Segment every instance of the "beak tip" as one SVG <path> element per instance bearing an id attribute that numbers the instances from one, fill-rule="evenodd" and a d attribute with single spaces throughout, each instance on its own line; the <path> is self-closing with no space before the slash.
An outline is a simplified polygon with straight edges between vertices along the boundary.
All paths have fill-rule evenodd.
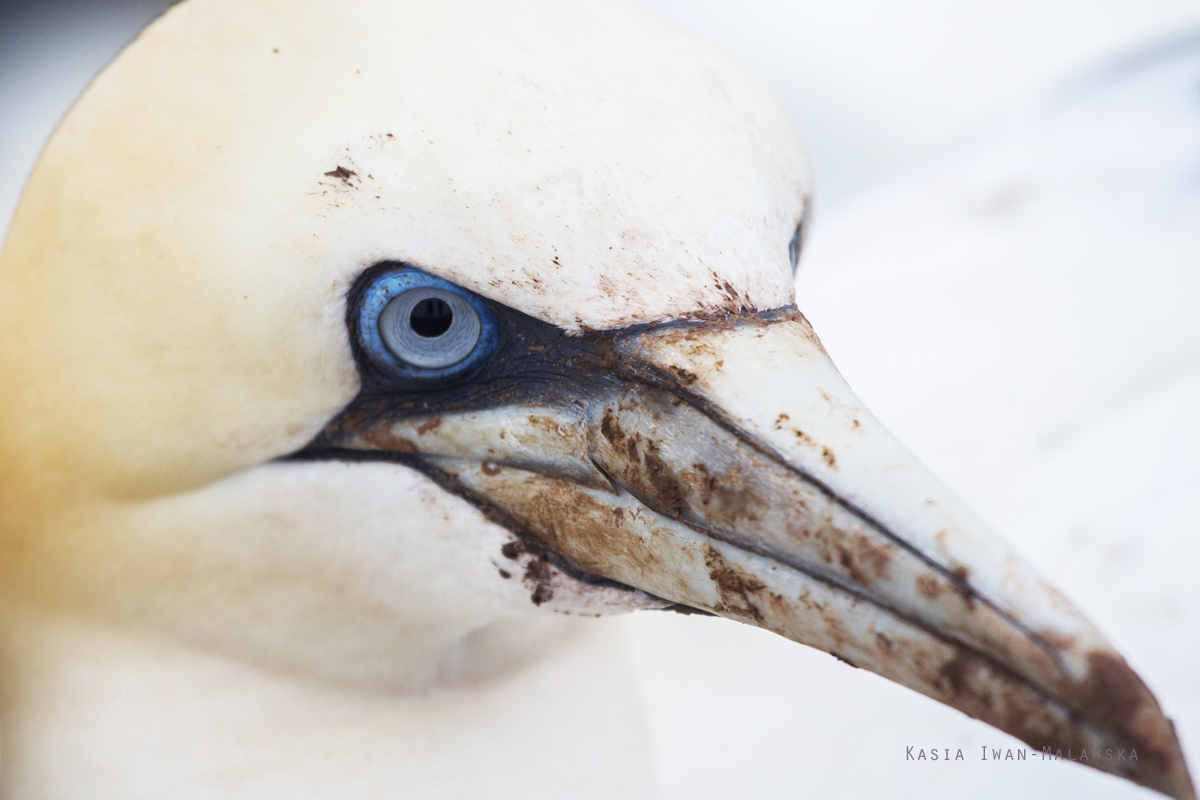
<path id="1" fill-rule="evenodd" d="M 1122 735 L 1130 745 L 1141 749 L 1145 763 L 1135 780 L 1149 787 L 1180 800 L 1195 800 L 1195 791 L 1174 725 L 1164 714 L 1153 694 L 1137 674 L 1120 655 L 1111 651 L 1094 651 L 1088 654 L 1089 671 L 1080 688 L 1081 705 L 1088 710 L 1092 719 Z"/>
<path id="2" fill-rule="evenodd" d="M 1195 788 L 1172 720 L 1162 715 L 1155 702 L 1154 707 L 1158 717 L 1164 724 L 1162 728 L 1165 734 L 1162 741 L 1163 747 L 1159 752 L 1165 756 L 1165 768 L 1162 773 L 1164 778 L 1162 792 L 1179 800 L 1197 800 Z"/>

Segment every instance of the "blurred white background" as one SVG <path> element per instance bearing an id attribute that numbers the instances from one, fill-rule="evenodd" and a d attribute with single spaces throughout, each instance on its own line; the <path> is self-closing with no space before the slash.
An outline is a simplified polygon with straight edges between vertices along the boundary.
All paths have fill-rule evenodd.
<path id="1" fill-rule="evenodd" d="M 1200 564 L 1200 380 L 1200 314 L 1200 128 L 1163 108 L 1186 101 L 1200 109 L 1200 70 L 1136 85 L 1141 94 L 1094 103 L 1071 92 L 1107 66 L 1200 32 L 1200 3 L 1190 0 L 653 0 L 648 5 L 677 24 L 721 43 L 760 75 L 784 102 L 809 146 L 817 182 L 817 215 L 801 267 L 800 302 L 850 382 L 891 429 L 1010 538 L 1111 636 L 1160 696 L 1193 754 L 1200 753 L 1200 665 L 1195 646 L 1200 604 L 1189 570 Z M 895 686 L 765 633 L 716 620 L 645 614 L 634 625 L 667 795 L 672 798 L 933 797 L 1150 797 L 1115 780 L 1060 763 L 979 764 L 980 746 L 1016 747 L 1016 742 Z M 92 75 L 167 4 L 160 0 L 0 3 L 0 224 L 5 226 L 43 140 Z M 964 749 L 969 763 L 905 763 L 905 746 Z M 1095 129 L 1112 134 L 1079 147 L 1077 140 Z"/>
<path id="2" fill-rule="evenodd" d="M 870 184 L 898 165 L 987 127 L 1037 102 L 1098 64 L 1200 29 L 1200 3 L 1192 0 L 801 0 L 650 0 L 647 5 L 681 26 L 722 44 L 763 78 L 790 111 L 810 149 L 818 183 L 819 203 L 831 204 Z"/>

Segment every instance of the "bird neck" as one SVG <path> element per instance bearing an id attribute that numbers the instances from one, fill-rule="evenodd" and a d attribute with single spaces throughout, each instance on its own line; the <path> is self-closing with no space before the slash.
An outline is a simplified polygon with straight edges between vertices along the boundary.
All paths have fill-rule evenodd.
<path id="1" fill-rule="evenodd" d="M 272 672 L 164 639 L 10 604 L 0 611 L 0 744 L 3 750 L 0 796 L 4 800 L 93 800 L 97 797 L 277 798 L 420 797 L 649 797 L 655 795 L 647 733 L 621 620 L 590 620 L 539 663 L 503 678 L 473 685 L 400 693 L 346 688 Z"/>

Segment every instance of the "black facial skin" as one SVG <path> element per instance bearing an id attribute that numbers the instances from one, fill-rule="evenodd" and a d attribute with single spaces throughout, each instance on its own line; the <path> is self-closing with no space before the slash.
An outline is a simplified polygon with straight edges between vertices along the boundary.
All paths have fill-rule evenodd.
<path id="1" fill-rule="evenodd" d="M 802 216 L 798 222 L 788 247 L 789 259 L 793 275 L 797 272 L 799 259 L 806 239 L 813 205 L 809 202 L 805 204 Z"/>
<path id="2" fill-rule="evenodd" d="M 347 324 L 362 383 L 360 393 L 344 413 L 354 409 L 368 413 L 386 411 L 389 418 L 484 409 L 507 405 L 561 405 L 605 386 L 615 385 L 619 380 L 607 374 L 606 359 L 615 365 L 611 352 L 612 333 L 569 335 L 559 328 L 492 301 L 484 300 L 495 316 L 498 328 L 498 343 L 494 352 L 473 368 L 441 382 L 395 376 L 374 365 L 362 350 L 355 333 L 366 290 L 380 274 L 404 268 L 405 264 L 390 262 L 374 266 L 358 278 L 348 296 Z"/>
<path id="3" fill-rule="evenodd" d="M 354 429 L 354 421 L 385 418 L 395 420 L 416 416 L 473 411 L 505 406 L 565 407 L 630 381 L 656 386 L 696 404 L 699 400 L 678 376 L 618 357 L 622 344 L 654 328 L 668 326 L 713 325 L 713 320 L 680 321 L 636 326 L 610 331 L 586 331 L 576 335 L 491 300 L 483 300 L 494 313 L 498 328 L 498 343 L 494 352 L 475 367 L 441 382 L 394 376 L 371 362 L 357 341 L 358 320 L 367 287 L 381 274 L 411 266 L 403 263 L 385 262 L 362 273 L 348 294 L 347 327 L 362 383 L 359 394 L 298 457 L 311 450 L 337 447 L 342 429 Z M 749 315 L 730 315 L 730 320 L 751 316 L 764 323 L 795 313 L 794 307 Z"/>

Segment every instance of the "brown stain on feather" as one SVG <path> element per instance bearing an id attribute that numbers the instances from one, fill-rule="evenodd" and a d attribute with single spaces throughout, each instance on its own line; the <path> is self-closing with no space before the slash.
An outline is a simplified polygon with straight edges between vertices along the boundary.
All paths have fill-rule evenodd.
<path id="1" fill-rule="evenodd" d="M 554 594 L 553 581 L 554 570 L 545 551 L 533 547 L 519 539 L 504 544 L 501 549 L 502 556 L 510 560 L 523 562 L 524 571 L 523 580 L 531 591 L 530 600 L 536 606 L 540 606 L 552 599 Z"/>
<path id="2" fill-rule="evenodd" d="M 351 177 L 356 176 L 356 172 L 345 167 L 338 165 L 334 170 L 324 173 L 325 176 L 340 179 L 343 183 L 348 184 Z"/>

